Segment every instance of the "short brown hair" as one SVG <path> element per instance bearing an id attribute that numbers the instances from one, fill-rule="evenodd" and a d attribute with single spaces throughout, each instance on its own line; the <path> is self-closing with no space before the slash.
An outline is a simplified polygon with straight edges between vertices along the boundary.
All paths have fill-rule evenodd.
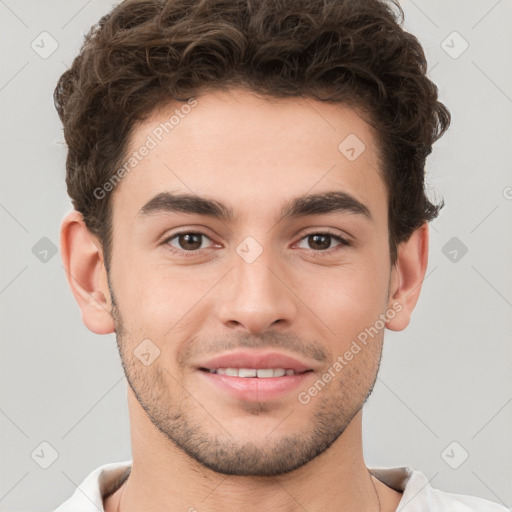
<path id="1" fill-rule="evenodd" d="M 419 40 L 401 28 L 405 14 L 397 1 L 368 0 L 127 0 L 117 6 L 89 30 L 79 54 L 59 80 L 54 93 L 55 105 L 64 127 L 64 135 L 68 147 L 66 184 L 75 209 L 83 214 L 88 229 L 100 239 L 105 253 L 105 262 L 108 271 L 111 247 L 112 221 L 110 197 L 98 200 L 93 192 L 110 179 L 122 164 L 134 125 L 147 117 L 160 105 L 174 101 L 184 101 L 203 91 L 243 87 L 270 97 L 303 97 L 349 105 L 363 113 L 378 135 L 383 178 L 387 186 L 390 254 L 392 264 L 396 262 L 398 244 L 408 239 L 414 230 L 437 216 L 444 203 L 434 206 L 426 196 L 424 184 L 425 160 L 432 150 L 432 145 L 450 125 L 450 113 L 438 99 L 436 85 L 426 77 L 427 63 Z"/>

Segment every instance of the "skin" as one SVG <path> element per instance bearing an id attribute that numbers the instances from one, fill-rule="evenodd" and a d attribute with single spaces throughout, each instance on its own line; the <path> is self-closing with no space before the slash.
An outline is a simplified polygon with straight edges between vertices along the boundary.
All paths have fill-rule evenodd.
<path id="1" fill-rule="evenodd" d="M 296 399 L 299 392 L 308 390 L 351 345 L 358 335 L 391 309 L 396 313 L 384 323 L 387 329 L 399 331 L 407 327 L 424 279 L 428 255 L 428 225 L 424 224 L 399 246 L 397 263 L 391 267 L 388 246 L 387 193 L 380 172 L 376 137 L 370 126 L 351 108 L 302 99 L 267 99 L 242 89 L 220 92 L 207 92 L 197 97 L 197 105 L 122 181 L 112 195 L 113 223 L 113 251 L 108 280 L 101 243 L 88 231 L 79 212 L 70 212 L 62 222 L 61 250 L 70 286 L 82 312 L 83 323 L 95 334 L 115 333 L 127 378 L 133 465 L 127 484 L 104 501 L 107 512 L 116 511 L 122 490 L 121 511 L 145 510 L 257 511 L 333 510 L 378 511 L 394 511 L 402 495 L 368 474 L 362 451 L 362 408 L 377 378 L 385 329 L 381 329 L 307 405 Z M 269 401 L 237 400 L 206 381 L 194 365 L 203 358 L 223 353 L 242 345 L 258 351 L 270 347 L 310 363 L 313 370 L 297 390 Z M 346 191 L 368 207 L 372 218 L 349 212 L 318 214 L 277 222 L 282 206 L 295 196 L 330 191 Z M 140 216 L 139 211 L 153 196 L 164 191 L 189 193 L 218 201 L 233 209 L 236 217 L 232 222 L 176 211 Z M 157 126 L 171 117 L 176 104 L 160 108 L 133 130 L 129 150 L 138 149 Z M 198 232 L 206 232 L 199 250 L 187 258 L 178 237 L 165 241 L 177 232 Z M 355 161 L 349 161 L 337 147 L 351 133 L 365 143 L 365 150 Z M 255 238 L 264 251 L 250 264 L 240 257 L 235 248 L 248 236 Z M 147 338 L 161 351 L 158 357 L 146 367 L 133 352 Z M 327 231 L 352 241 L 349 247 L 327 237 L 328 255 L 306 235 Z"/>

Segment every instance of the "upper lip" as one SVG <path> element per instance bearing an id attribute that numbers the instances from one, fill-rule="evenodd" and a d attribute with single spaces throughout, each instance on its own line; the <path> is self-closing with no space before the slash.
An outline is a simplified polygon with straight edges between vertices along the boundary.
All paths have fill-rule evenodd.
<path id="1" fill-rule="evenodd" d="M 291 369 L 298 373 L 314 369 L 306 362 L 301 361 L 297 358 L 273 351 L 258 352 L 250 351 L 233 351 L 228 353 L 217 356 L 199 363 L 197 366 L 200 369 L 237 368 L 262 369 L 275 368 Z"/>

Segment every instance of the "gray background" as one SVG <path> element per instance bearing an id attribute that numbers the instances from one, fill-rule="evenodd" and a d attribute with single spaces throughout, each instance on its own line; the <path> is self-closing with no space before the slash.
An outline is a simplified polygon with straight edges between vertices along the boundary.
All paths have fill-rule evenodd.
<path id="1" fill-rule="evenodd" d="M 441 99 L 453 113 L 452 125 L 428 159 L 428 181 L 433 200 L 443 196 L 447 204 L 432 225 L 429 267 L 421 296 L 409 328 L 400 333 L 387 332 L 383 362 L 376 386 L 364 412 L 364 447 L 368 467 L 409 465 L 424 472 L 434 487 L 451 492 L 477 495 L 512 507 L 512 391 L 511 387 L 512 267 L 512 174 L 510 169 L 512 140 L 511 0 L 469 1 L 414 1 L 402 2 L 406 15 L 405 28 L 415 34 L 423 44 L 429 61 L 429 75 L 439 86 Z M 131 458 L 126 400 L 126 383 L 112 335 L 100 336 L 90 333 L 82 323 L 79 310 L 66 283 L 60 255 L 50 250 L 58 245 L 60 221 L 71 206 L 65 190 L 65 148 L 60 124 L 53 106 L 52 93 L 59 76 L 72 61 L 88 28 L 110 9 L 111 3 L 103 0 L 75 1 L 0 0 L 1 71 L 0 82 L 2 186 L 0 190 L 0 221 L 2 230 L 0 291 L 1 309 L 1 400 L 0 404 L 1 450 L 0 507 L 2 511 L 49 511 L 70 496 L 89 472 L 104 463 Z M 51 463 L 51 449 L 43 444 L 44 457 L 37 457 L 43 441 L 50 444 L 59 456 L 46 470 L 39 465 Z M 52 44 L 59 47 L 50 55 Z"/>

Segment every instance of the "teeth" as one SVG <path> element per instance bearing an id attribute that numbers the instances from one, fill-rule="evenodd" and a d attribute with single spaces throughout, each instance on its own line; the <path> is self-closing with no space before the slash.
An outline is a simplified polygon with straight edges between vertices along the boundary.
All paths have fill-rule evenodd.
<path id="1" fill-rule="evenodd" d="M 293 375 L 297 372 L 291 369 L 276 368 L 274 369 L 261 369 L 239 368 L 218 368 L 216 369 L 209 369 L 210 373 L 224 374 L 230 376 L 240 377 L 247 378 L 253 377 L 262 378 L 266 378 L 281 377 L 287 375 Z"/>
<path id="2" fill-rule="evenodd" d="M 274 369 L 258 369 L 257 372 L 257 377 L 260 378 L 265 378 L 274 377 Z"/>
<path id="3" fill-rule="evenodd" d="M 241 377 L 256 377 L 257 375 L 257 371 L 256 369 L 252 369 L 240 368 L 238 371 L 238 376 Z"/>

